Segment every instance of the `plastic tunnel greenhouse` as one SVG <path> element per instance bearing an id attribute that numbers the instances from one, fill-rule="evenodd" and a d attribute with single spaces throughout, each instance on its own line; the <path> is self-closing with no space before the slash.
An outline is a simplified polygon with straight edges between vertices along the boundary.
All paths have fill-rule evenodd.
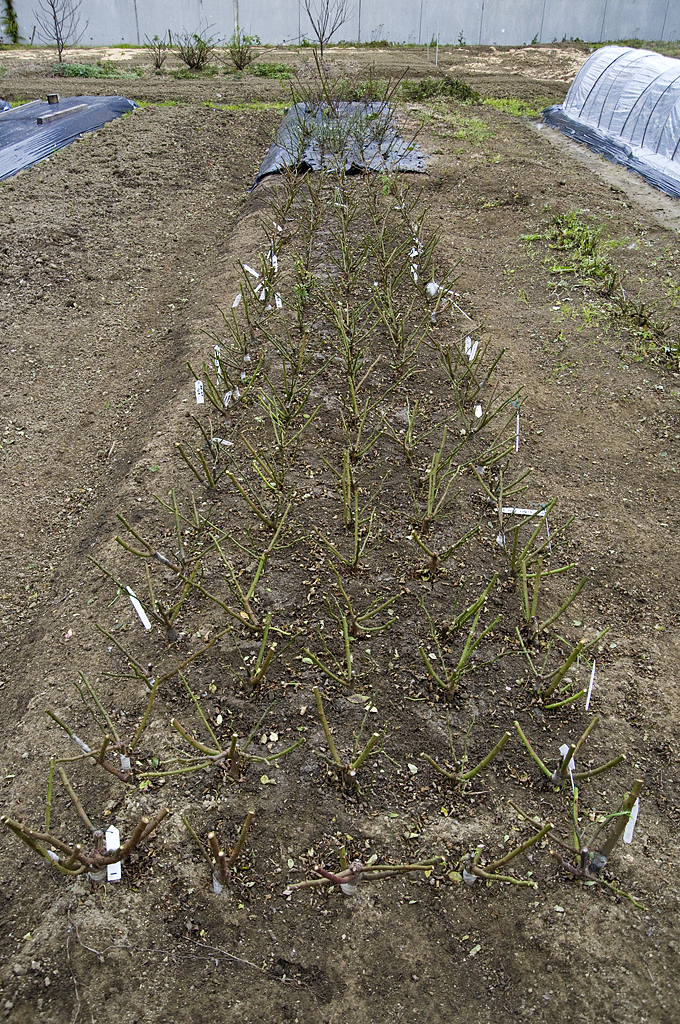
<path id="1" fill-rule="evenodd" d="M 680 199 L 680 60 L 666 57 L 648 50 L 608 46 L 594 52 L 580 70 L 568 92 L 563 105 L 549 107 L 542 113 L 546 122 L 577 141 L 584 142 L 593 150 L 641 175 L 649 183 L 675 197 Z"/>

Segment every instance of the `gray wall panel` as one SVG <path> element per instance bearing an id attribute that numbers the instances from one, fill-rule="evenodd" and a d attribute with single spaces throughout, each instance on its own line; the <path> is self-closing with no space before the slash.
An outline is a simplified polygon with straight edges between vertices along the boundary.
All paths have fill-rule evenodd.
<path id="1" fill-rule="evenodd" d="M 574 38 L 590 41 L 621 38 L 672 39 L 680 38 L 680 0 L 501 0 L 361 0 L 361 41 L 384 38 L 394 42 L 424 43 L 438 32 L 442 43 L 456 43 L 461 34 L 467 43 L 522 45 L 537 37 L 542 42 Z M 135 44 L 147 35 L 207 29 L 217 38 L 229 38 L 234 28 L 234 0 L 82 0 L 82 24 L 89 23 L 82 42 L 91 45 L 112 45 L 123 42 Z M 296 42 L 300 35 L 312 37 L 309 22 L 298 0 L 238 0 L 240 26 L 268 43 Z M 22 35 L 29 40 L 35 23 L 34 10 L 39 0 L 14 0 Z M 353 17 L 338 32 L 335 39 L 355 40 L 359 32 L 359 0 L 354 0 Z"/>

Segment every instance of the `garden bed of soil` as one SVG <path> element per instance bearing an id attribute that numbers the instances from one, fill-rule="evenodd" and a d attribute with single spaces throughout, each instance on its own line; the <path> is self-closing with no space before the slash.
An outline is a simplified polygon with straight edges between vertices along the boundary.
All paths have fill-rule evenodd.
<path id="1" fill-rule="evenodd" d="M 251 750 L 265 757 L 305 739 L 293 752 L 271 764 L 244 763 L 235 781 L 221 762 L 191 774 L 156 777 L 172 756 L 191 754 L 170 719 L 206 744 L 210 736 L 178 674 L 160 684 L 127 784 L 88 761 L 64 765 L 92 823 L 128 836 L 142 815 L 171 812 L 123 865 L 121 882 L 102 884 L 58 873 L 6 829 L 0 830 L 0 1015 L 17 1022 L 301 1021 L 357 1024 L 516 1018 L 672 1023 L 678 998 L 679 649 L 677 460 L 680 420 L 677 223 L 648 186 L 596 161 L 577 160 L 529 120 L 491 106 L 440 99 L 400 106 L 400 121 L 428 154 L 428 173 L 398 181 L 416 200 L 411 221 L 424 214 L 421 243 L 436 232 L 431 274 L 450 287 L 405 375 L 397 371 L 383 327 L 371 332 L 359 390 L 375 406 L 366 423 L 374 441 L 352 468 L 366 546 L 352 572 L 329 546 L 351 558 L 353 532 L 343 526 L 343 453 L 355 426 L 323 292 L 339 286 L 338 241 L 343 212 L 358 205 L 350 232 L 355 255 L 374 232 L 365 212 L 371 194 L 398 226 L 400 194 L 356 178 L 319 193 L 322 218 L 308 278 L 295 280 L 296 217 L 313 206 L 305 182 L 284 215 L 281 178 L 248 191 L 279 123 L 287 85 L 251 76 L 180 80 L 147 72 L 133 78 L 87 81 L 87 91 L 119 91 L 145 105 L 2 185 L 0 271 L 2 385 L 0 411 L 2 813 L 43 831 L 50 756 L 74 757 L 79 751 L 44 712 L 49 707 L 93 747 L 99 730 L 74 686 L 84 672 L 125 740 L 135 735 L 147 703 L 144 674 L 157 677 L 196 655 L 184 675 L 221 746 L 259 726 Z M 117 535 L 140 547 L 118 516 L 172 560 L 179 557 L 173 522 L 157 498 L 210 520 L 204 531 L 181 527 L 206 590 L 234 607 L 227 562 L 245 589 L 272 534 L 225 474 L 212 490 L 198 481 L 178 452 L 229 468 L 272 508 L 252 463 L 273 450 L 266 412 L 255 396 L 283 386 L 272 338 L 282 338 L 276 309 L 250 332 L 243 398 L 226 418 L 196 399 L 191 365 L 206 385 L 217 335 L 225 361 L 231 349 L 225 320 L 251 266 L 261 273 L 281 219 L 280 291 L 284 318 L 308 285 L 309 390 L 276 516 L 290 504 L 283 536 L 254 587 L 253 614 L 260 624 L 271 614 L 279 648 L 263 680 L 247 685 L 262 631 L 236 625 L 224 608 L 192 592 L 170 634 L 155 621 L 146 632 L 123 590 L 93 560 L 147 601 L 145 564 L 116 543 Z M 500 418 L 476 431 L 475 401 L 487 412 L 504 402 L 512 440 L 506 482 L 530 470 L 517 501 L 537 508 L 556 497 L 546 568 L 574 567 L 543 582 L 538 616 L 549 619 L 584 577 L 584 589 L 530 647 L 536 664 L 585 640 L 595 644 L 570 675 L 576 693 L 597 663 L 590 711 L 583 700 L 548 709 L 519 644 L 533 642 L 502 524 L 485 488 L 498 489 L 498 468 L 487 452 Z M 600 721 L 576 759 L 581 771 L 624 753 L 625 763 L 580 785 L 580 831 L 588 837 L 638 778 L 644 782 L 633 842 L 616 845 L 602 877 L 617 889 L 571 876 L 550 853 L 573 841 L 569 784 L 556 790 L 521 744 L 515 720 L 550 767 L 597 715 Z M 559 101 L 586 52 L 577 47 L 499 49 L 445 49 L 439 64 L 489 96 Z M 395 599 L 374 621 L 387 629 L 350 640 L 354 686 L 343 686 L 316 665 L 343 601 L 331 561 L 357 606 Z M 350 857 L 396 864 L 442 858 L 432 870 L 359 885 L 355 896 L 317 887 L 290 890 L 320 864 L 337 872 L 342 846 Z M 478 632 L 501 616 L 448 695 L 425 667 L 455 666 L 472 620 L 449 635 L 444 628 L 491 583 Z M 204 841 L 212 829 L 229 848 L 249 810 L 256 812 L 233 878 L 220 896 L 182 815 Z M 554 831 L 507 865 L 515 883 L 462 882 L 463 859 L 481 845 L 487 865 L 532 835 L 533 827 L 509 801 Z M 48 56 L 1 55 L 3 96 L 30 99 L 55 89 Z M 472 405 L 463 385 L 453 386 L 440 357 L 468 335 L 486 350 L 484 372 L 503 354 Z M 376 731 L 381 740 L 357 774 L 358 788 L 340 782 L 331 765 L 312 689 L 317 684 L 342 757 Z M 358 61 L 362 73 L 430 75 L 422 54 L 341 50 L 331 59 Z M 512 739 L 463 793 L 421 756 L 453 768 L 449 739 L 476 764 L 507 730 Z M 49 834 L 88 850 L 92 839 L 55 774 Z M 425 513 L 433 457 L 460 445 L 467 454 L 437 517 Z M 591 277 L 575 248 L 554 248 L 556 216 L 596 241 L 598 257 L 616 278 Z M 358 256 L 357 286 L 349 301 L 367 319 L 375 306 L 368 269 Z M 412 533 L 438 551 L 478 525 L 478 533 L 433 571 Z M 433 309 L 407 272 L 396 292 L 408 309 Z M 176 594 L 170 569 L 149 563 L 159 593 Z M 231 445 L 206 447 L 192 416 Z M 404 449 L 408 419 L 418 403 L 413 451 Z M 84 81 L 61 79 L 59 92 L 84 92 Z M 297 61 L 298 54 L 268 52 L 262 59 Z M 343 645 L 327 640 L 342 672 Z M 244 300 L 233 310 L 242 331 Z M 132 673 L 120 648 L 138 659 Z M 226 549 L 221 564 L 210 536 Z"/>

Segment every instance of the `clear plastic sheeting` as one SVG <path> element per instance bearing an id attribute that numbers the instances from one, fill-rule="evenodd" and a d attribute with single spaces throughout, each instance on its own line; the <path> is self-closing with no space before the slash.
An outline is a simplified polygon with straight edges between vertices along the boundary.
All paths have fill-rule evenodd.
<path id="1" fill-rule="evenodd" d="M 608 45 L 593 53 L 578 73 L 568 92 L 563 105 L 549 107 L 542 112 L 546 122 L 577 141 L 584 142 L 593 150 L 641 175 L 649 183 L 675 197 L 680 197 L 680 61 L 646 50 Z"/>
<path id="2" fill-rule="evenodd" d="M 393 109 L 386 103 L 339 102 L 331 109 L 325 105 L 313 108 L 298 103 L 289 109 L 279 127 L 275 140 L 259 169 L 253 188 L 268 175 L 282 172 L 286 167 L 300 172 L 344 169 L 345 173 L 355 173 L 361 170 L 421 172 L 425 170 L 425 156 L 416 145 L 401 138 Z"/>
<path id="3" fill-rule="evenodd" d="M 106 123 L 131 111 L 138 106 L 134 101 L 117 96 L 80 96 L 65 98 L 56 103 L 35 101 L 0 111 L 0 181 L 5 179 L 49 156 L 57 150 L 68 145 L 83 135 L 101 128 Z"/>

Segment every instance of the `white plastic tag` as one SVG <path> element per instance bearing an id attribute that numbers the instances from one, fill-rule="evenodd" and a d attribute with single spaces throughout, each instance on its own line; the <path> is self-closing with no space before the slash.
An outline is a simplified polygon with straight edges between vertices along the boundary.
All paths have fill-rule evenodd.
<path id="1" fill-rule="evenodd" d="M 250 266 L 244 263 L 243 265 L 243 269 L 256 279 L 260 277 L 259 273 Z"/>
<path id="2" fill-rule="evenodd" d="M 574 787 L 573 772 L 575 768 L 575 762 L 573 756 L 570 760 L 568 767 L 572 788 L 573 791 Z M 563 744 L 559 749 L 563 760 L 569 750 L 569 745 Z"/>
<path id="3" fill-rule="evenodd" d="M 282 300 L 280 294 L 276 293 L 274 297 L 275 299 L 276 308 L 281 309 L 283 305 Z"/>
<path id="4" fill-rule="evenodd" d="M 472 342 L 471 336 L 465 337 L 464 350 L 470 362 L 473 362 L 477 353 L 479 345 L 479 341 Z"/>
<path id="5" fill-rule="evenodd" d="M 131 602 L 146 631 L 151 629 L 151 624 L 146 614 L 144 609 L 131 588 L 126 587 Z"/>
<path id="6" fill-rule="evenodd" d="M 110 826 L 105 833 L 106 849 L 107 853 L 120 849 L 120 834 L 118 829 L 114 826 Z M 121 862 L 119 861 L 112 864 L 107 865 L 107 881 L 121 881 Z"/>
<path id="7" fill-rule="evenodd" d="M 131 768 L 131 761 L 129 757 L 125 755 L 121 754 L 120 756 L 121 768 L 124 771 L 129 771 Z"/>
<path id="8" fill-rule="evenodd" d="M 593 666 L 590 679 L 586 702 L 585 706 L 585 710 L 588 711 L 589 709 L 592 694 L 595 675 L 596 669 L 596 660 L 594 660 Z"/>
<path id="9" fill-rule="evenodd" d="M 639 810 L 639 798 L 637 798 L 632 808 L 630 814 L 629 819 L 624 832 L 623 839 L 624 843 L 628 844 L 632 843 L 634 829 L 637 821 Z"/>
<path id="10" fill-rule="evenodd" d="M 510 506 L 508 507 L 503 507 L 502 510 L 503 514 L 508 515 L 545 517 L 545 510 L 541 509 L 533 509 L 514 507 Z"/>
<path id="11" fill-rule="evenodd" d="M 232 303 L 232 308 L 237 308 L 240 304 L 242 296 L 240 292 L 239 294 L 237 294 Z"/>
<path id="12" fill-rule="evenodd" d="M 195 388 L 196 404 L 204 404 L 204 390 L 203 385 L 201 381 L 195 381 Z"/>

